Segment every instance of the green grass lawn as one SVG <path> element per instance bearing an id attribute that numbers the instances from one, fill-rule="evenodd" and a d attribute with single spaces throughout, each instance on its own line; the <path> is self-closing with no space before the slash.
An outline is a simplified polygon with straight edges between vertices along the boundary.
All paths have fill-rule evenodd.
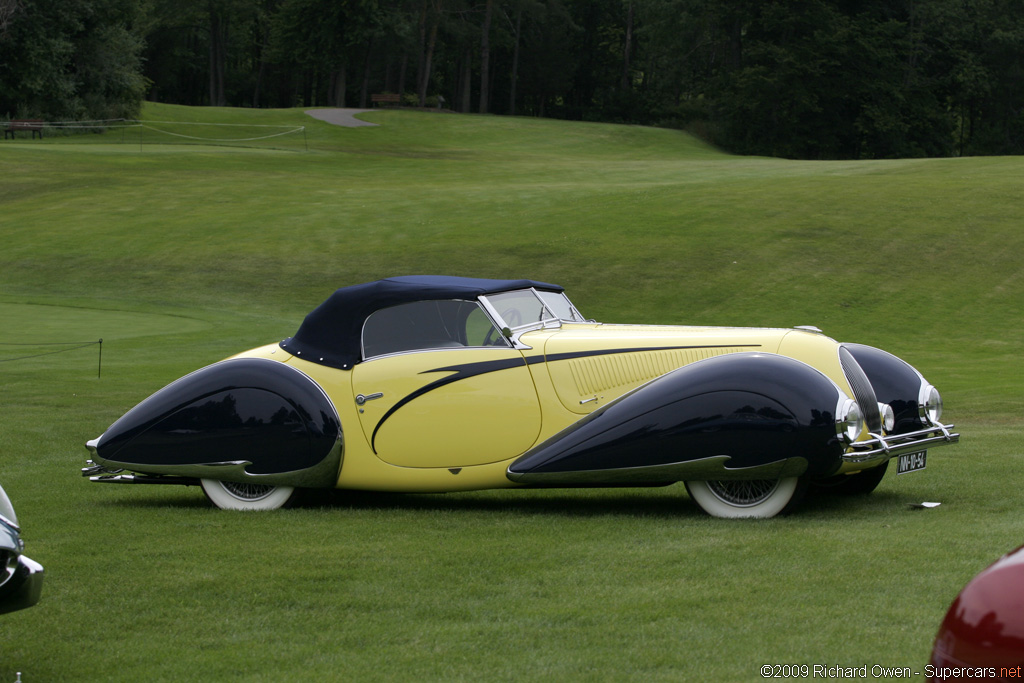
<path id="1" fill-rule="evenodd" d="M 1019 230 L 1024 158 L 817 162 L 729 157 L 675 131 L 530 119 L 383 111 L 364 115 L 379 127 L 340 128 L 288 111 L 220 110 L 147 105 L 146 119 L 305 126 L 304 137 L 248 144 L 162 144 L 122 130 L 0 145 L 0 480 L 17 507 L 29 555 L 47 567 L 41 604 L 0 619 L 0 680 L 46 681 L 229 680 L 756 680 L 762 663 L 908 667 L 923 672 L 939 622 L 959 588 L 979 570 L 1024 541 L 1020 473 L 1024 466 L 1021 365 L 1024 231 Z M 817 325 L 834 338 L 882 346 L 915 364 L 945 395 L 947 416 L 964 434 L 960 446 L 932 451 L 926 471 L 899 477 L 891 472 L 870 498 L 808 500 L 795 516 L 733 523 L 703 517 L 683 489 L 511 491 L 416 496 L 338 495 L 304 508 L 252 515 L 215 511 L 196 488 L 98 486 L 78 477 L 87 455 L 83 445 L 148 394 L 190 371 L 244 349 L 290 336 L 305 314 L 337 287 L 391 275 L 422 273 L 547 280 L 563 284 L 584 314 L 602 321 L 776 326 Z M 101 378 L 97 344 L 67 351 L 43 344 L 104 339 Z M 943 503 L 932 511 L 909 508 L 925 500 Z"/>

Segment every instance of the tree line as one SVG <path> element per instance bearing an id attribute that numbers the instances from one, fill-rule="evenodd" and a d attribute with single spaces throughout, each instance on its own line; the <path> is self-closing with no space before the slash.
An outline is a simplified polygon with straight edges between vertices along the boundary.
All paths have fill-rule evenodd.
<path id="1" fill-rule="evenodd" d="M 687 129 L 732 152 L 796 158 L 878 158 L 1021 153 L 1024 149 L 1024 0 L 0 0 L 0 117 L 93 118 L 134 117 L 143 99 L 190 105 L 259 107 L 370 106 L 372 93 L 400 93 L 406 105 L 473 112 L 643 124 Z"/>

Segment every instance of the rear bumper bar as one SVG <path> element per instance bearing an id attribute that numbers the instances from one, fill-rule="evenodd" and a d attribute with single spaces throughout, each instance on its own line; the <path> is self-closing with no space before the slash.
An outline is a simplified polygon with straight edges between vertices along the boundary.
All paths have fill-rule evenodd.
<path id="1" fill-rule="evenodd" d="M 91 460 L 87 460 L 87 467 L 81 469 L 82 477 L 88 477 L 92 482 L 101 483 L 133 484 L 183 485 L 190 486 L 200 484 L 200 479 L 196 477 L 191 477 L 168 475 L 145 475 L 127 472 L 122 469 L 110 469 Z"/>

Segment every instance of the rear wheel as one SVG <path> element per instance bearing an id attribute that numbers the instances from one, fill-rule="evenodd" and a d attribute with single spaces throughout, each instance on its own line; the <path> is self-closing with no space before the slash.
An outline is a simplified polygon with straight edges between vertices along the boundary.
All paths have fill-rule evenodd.
<path id="1" fill-rule="evenodd" d="M 201 479 L 201 485 L 205 494 L 212 503 L 220 509 L 239 510 L 272 510 L 280 508 L 292 501 L 296 493 L 295 487 L 286 486 L 278 486 L 259 484 L 230 482 L 213 479 Z"/>
<path id="2" fill-rule="evenodd" d="M 690 497 L 709 515 L 722 518 L 769 518 L 788 511 L 800 501 L 807 486 L 797 477 L 788 477 L 777 480 L 744 480 L 690 481 L 685 484 Z"/>

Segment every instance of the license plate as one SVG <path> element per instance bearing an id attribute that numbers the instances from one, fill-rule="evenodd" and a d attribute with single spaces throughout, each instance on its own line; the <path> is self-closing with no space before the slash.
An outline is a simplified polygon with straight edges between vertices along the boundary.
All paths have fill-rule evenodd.
<path id="1" fill-rule="evenodd" d="M 927 451 L 922 451 L 898 456 L 897 467 L 897 474 L 903 474 L 920 470 L 925 469 Z"/>

